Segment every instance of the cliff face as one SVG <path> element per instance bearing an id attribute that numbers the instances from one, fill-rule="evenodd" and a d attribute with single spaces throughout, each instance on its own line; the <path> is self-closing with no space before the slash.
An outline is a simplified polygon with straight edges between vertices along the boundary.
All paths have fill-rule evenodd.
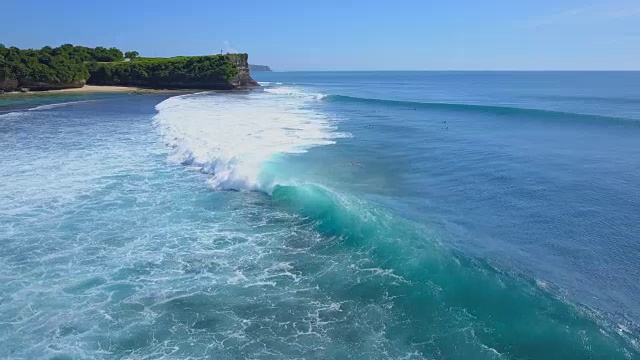
<path id="1" fill-rule="evenodd" d="M 235 88 L 246 88 L 255 87 L 259 86 L 257 82 L 252 78 L 251 79 L 250 73 L 247 54 L 234 54 L 228 56 L 232 56 L 232 61 L 237 68 L 238 68 L 238 72 L 232 80 L 231 82 Z"/>
<path id="2" fill-rule="evenodd" d="M 10 79 L 0 78 L 0 90 L 7 91 L 12 91 L 16 90 L 20 88 L 19 85 L 18 81 L 14 79 Z"/>
<path id="3" fill-rule="evenodd" d="M 86 82 L 85 80 L 71 81 L 73 82 L 65 83 L 55 84 L 44 82 L 33 81 L 28 79 L 23 80 L 19 81 L 19 88 L 27 88 L 31 91 L 37 91 L 54 90 L 74 88 L 80 88 L 84 86 Z"/>

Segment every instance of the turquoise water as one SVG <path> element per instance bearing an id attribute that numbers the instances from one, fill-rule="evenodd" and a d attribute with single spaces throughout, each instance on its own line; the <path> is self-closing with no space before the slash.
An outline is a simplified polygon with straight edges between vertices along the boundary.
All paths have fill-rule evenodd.
<path id="1" fill-rule="evenodd" d="M 0 358 L 145 358 L 554 359 L 633 359 L 639 356 L 640 193 L 640 73 L 357 72 L 353 73 L 258 73 L 263 90 L 234 94 L 73 96 L 20 103 L 0 97 L 0 195 Z"/>

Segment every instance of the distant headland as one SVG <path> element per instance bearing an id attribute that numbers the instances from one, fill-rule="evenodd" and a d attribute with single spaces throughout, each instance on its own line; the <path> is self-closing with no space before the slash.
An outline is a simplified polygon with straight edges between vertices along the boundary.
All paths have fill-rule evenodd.
<path id="1" fill-rule="evenodd" d="M 134 51 L 123 53 L 120 49 L 99 47 L 92 48 L 67 44 L 54 48 L 47 46 L 39 50 L 21 49 L 0 45 L 0 91 L 39 91 L 81 88 L 85 85 L 140 87 L 155 89 L 191 89 L 230 90 L 251 88 L 259 85 L 250 76 L 247 54 L 229 54 L 198 56 L 182 56 L 167 58 L 153 58 L 141 57 Z"/>
<path id="2" fill-rule="evenodd" d="M 252 72 L 272 72 L 272 70 L 269 66 L 265 65 L 259 65 L 249 64 L 249 70 Z"/>

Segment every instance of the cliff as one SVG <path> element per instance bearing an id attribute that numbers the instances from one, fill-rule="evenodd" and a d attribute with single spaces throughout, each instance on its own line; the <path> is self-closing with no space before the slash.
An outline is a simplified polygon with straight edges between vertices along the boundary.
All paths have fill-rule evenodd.
<path id="1" fill-rule="evenodd" d="M 234 76 L 231 82 L 235 88 L 244 88 L 255 87 L 259 86 L 257 82 L 250 76 L 250 69 L 251 65 L 248 64 L 248 54 L 233 54 L 231 55 L 227 55 L 232 57 L 232 60 L 238 69 L 238 73 Z"/>
<path id="2" fill-rule="evenodd" d="M 272 70 L 269 66 L 263 65 L 259 65 L 249 64 L 249 70 L 252 72 L 272 72 Z"/>
<path id="3" fill-rule="evenodd" d="M 95 63 L 89 67 L 90 76 L 87 83 L 95 85 L 136 86 L 156 88 L 183 88 L 221 90 L 228 90 L 249 88 L 259 85 L 251 77 L 248 69 L 247 54 L 228 54 L 224 55 L 198 56 L 163 58 L 140 58 L 127 62 Z"/>
<path id="4" fill-rule="evenodd" d="M 20 88 L 19 83 L 17 80 L 13 79 L 9 79 L 5 78 L 1 73 L 0 75 L 0 90 L 7 91 L 12 91 L 16 90 Z"/>
<path id="5" fill-rule="evenodd" d="M 4 91 L 13 91 L 23 89 L 27 89 L 30 91 L 37 91 L 56 90 L 74 88 L 81 88 L 86 84 L 86 80 L 77 80 L 66 83 L 52 83 L 40 81 L 36 81 L 28 79 L 22 79 L 20 80 L 13 80 L 13 87 L 9 87 Z"/>
<path id="6" fill-rule="evenodd" d="M 50 90 L 70 88 L 80 88 L 86 84 L 105 85 L 136 86 L 154 88 L 177 88 L 223 90 L 243 89 L 258 86 L 249 73 L 248 54 L 234 54 L 203 56 L 186 56 L 167 58 L 136 58 L 126 62 L 121 51 L 115 48 L 107 49 L 102 47 L 90 48 L 66 44 L 57 48 L 45 47 L 39 50 L 23 50 L 13 47 L 7 48 L 0 44 L 0 90 L 13 91 L 25 88 L 32 90 Z"/>

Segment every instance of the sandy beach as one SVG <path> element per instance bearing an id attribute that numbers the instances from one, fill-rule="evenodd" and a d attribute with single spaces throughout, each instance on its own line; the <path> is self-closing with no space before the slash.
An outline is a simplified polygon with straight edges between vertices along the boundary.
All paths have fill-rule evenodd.
<path id="1" fill-rule="evenodd" d="M 136 87 L 114 86 L 104 86 L 86 85 L 81 88 L 73 88 L 69 89 L 55 90 L 45 91 L 44 93 L 50 92 L 63 93 L 102 93 L 125 92 L 130 92 L 139 91 L 140 89 Z"/>
<path id="2" fill-rule="evenodd" d="M 153 89 L 136 87 L 116 86 L 106 86 L 86 85 L 80 88 L 76 88 L 42 91 L 18 92 L 7 92 L 3 95 L 34 95 L 57 94 L 63 94 L 68 93 L 81 94 L 104 93 L 130 93 L 141 94 L 184 93 L 191 93 L 203 90 L 183 89 Z"/>

